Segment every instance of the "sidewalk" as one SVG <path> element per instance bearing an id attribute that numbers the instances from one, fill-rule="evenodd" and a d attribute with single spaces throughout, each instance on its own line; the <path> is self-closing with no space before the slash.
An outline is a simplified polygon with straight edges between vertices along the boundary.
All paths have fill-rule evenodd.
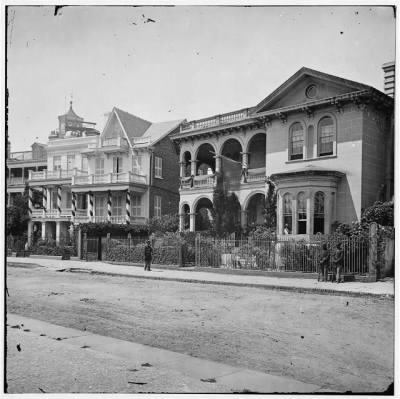
<path id="1" fill-rule="evenodd" d="M 7 370 L 6 379 L 8 386 L 8 393 L 191 393 L 238 393 L 247 392 L 270 393 L 313 393 L 334 392 L 329 389 L 283 377 L 231 366 L 170 351 L 68 328 L 13 314 L 7 314 Z"/>
<path id="2" fill-rule="evenodd" d="M 388 297 L 393 298 L 394 294 L 394 281 L 364 282 L 348 282 L 339 284 L 328 282 L 321 282 L 311 279 L 277 277 L 254 275 L 219 274 L 211 272 L 181 269 L 177 270 L 164 269 L 153 267 L 151 272 L 145 272 L 142 267 L 131 265 L 122 265 L 110 264 L 102 262 L 89 262 L 72 260 L 64 261 L 51 259 L 7 257 L 7 262 L 35 264 L 55 270 L 72 269 L 71 271 L 82 272 L 89 272 L 103 274 L 152 279 L 159 279 L 195 283 L 228 285 L 253 287 L 286 291 L 307 292 L 323 294 L 361 296 L 371 296 Z"/>

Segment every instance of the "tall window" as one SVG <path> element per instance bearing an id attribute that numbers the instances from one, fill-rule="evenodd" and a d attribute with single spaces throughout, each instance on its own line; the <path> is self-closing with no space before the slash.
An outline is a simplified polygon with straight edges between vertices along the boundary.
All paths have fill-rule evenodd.
<path id="1" fill-rule="evenodd" d="M 331 117 L 324 117 L 320 122 L 318 128 L 318 150 L 319 156 L 333 155 L 334 133 L 334 125 L 333 121 Z"/>
<path id="2" fill-rule="evenodd" d="M 290 130 L 290 160 L 294 160 L 303 159 L 303 154 L 304 134 L 303 127 L 301 123 L 297 122 L 292 125 L 292 126 Z"/>
<path id="3" fill-rule="evenodd" d="M 100 175 L 104 174 L 104 158 L 96 158 L 95 165 L 95 171 L 96 175 Z"/>
<path id="4" fill-rule="evenodd" d="M 142 155 L 136 155 L 138 156 L 134 156 L 133 161 L 133 173 L 137 174 L 141 174 L 142 172 Z"/>
<path id="5" fill-rule="evenodd" d="M 158 178 L 162 178 L 162 158 L 156 156 L 155 159 L 155 177 Z"/>
<path id="6" fill-rule="evenodd" d="M 67 170 L 72 170 L 75 166 L 75 155 L 67 155 Z"/>
<path id="7" fill-rule="evenodd" d="M 95 216 L 98 217 L 104 216 L 105 212 L 105 208 L 106 204 L 105 202 L 105 198 L 101 196 L 96 196 L 95 199 Z"/>
<path id="8" fill-rule="evenodd" d="M 120 195 L 116 195 L 118 196 L 113 196 L 112 201 L 112 216 L 122 216 L 122 196 Z"/>
<path id="9" fill-rule="evenodd" d="M 53 159 L 53 168 L 54 172 L 56 170 L 60 170 L 61 168 L 61 156 L 54 156 Z"/>
<path id="10" fill-rule="evenodd" d="M 131 212 L 132 216 L 141 216 L 141 196 L 137 196 L 135 195 L 131 197 Z"/>
<path id="11" fill-rule="evenodd" d="M 122 171 L 123 158 L 121 157 L 113 157 L 113 173 L 121 173 Z"/>
<path id="12" fill-rule="evenodd" d="M 161 211 L 162 197 L 156 195 L 154 198 L 154 216 L 161 217 Z"/>
<path id="13" fill-rule="evenodd" d="M 285 194 L 283 197 L 283 216 L 284 220 L 283 223 L 285 229 L 286 224 L 290 232 L 291 230 L 292 232 L 292 199 L 290 194 Z"/>
<path id="14" fill-rule="evenodd" d="M 82 171 L 88 171 L 88 158 L 84 156 L 82 156 Z"/>
<path id="15" fill-rule="evenodd" d="M 307 216 L 306 201 L 306 197 L 304 192 L 302 192 L 298 194 L 297 201 L 297 210 L 298 214 L 297 227 L 297 234 L 306 234 L 307 232 Z"/>
<path id="16" fill-rule="evenodd" d="M 319 233 L 324 234 L 324 193 L 320 191 L 315 194 L 314 201 L 314 234 Z"/>
<path id="17" fill-rule="evenodd" d="M 78 194 L 77 197 L 77 209 L 87 209 L 87 195 L 85 194 Z"/>

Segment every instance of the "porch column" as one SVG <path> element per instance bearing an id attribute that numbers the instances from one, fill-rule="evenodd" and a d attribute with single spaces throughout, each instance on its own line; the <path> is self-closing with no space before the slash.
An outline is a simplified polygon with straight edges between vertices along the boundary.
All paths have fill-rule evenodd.
<path id="1" fill-rule="evenodd" d="M 190 232 L 194 232 L 195 230 L 195 218 L 196 214 L 194 213 L 190 213 L 190 226 L 189 230 Z"/>
<path id="2" fill-rule="evenodd" d="M 108 194 L 107 209 L 107 220 L 110 224 L 111 223 L 112 205 L 112 197 L 111 192 L 112 191 L 108 190 Z"/>
<path id="3" fill-rule="evenodd" d="M 47 201 L 46 208 L 46 212 L 51 209 L 51 192 L 50 188 L 47 188 L 46 191 L 47 195 L 46 193 Z"/>
<path id="4" fill-rule="evenodd" d="M 33 222 L 31 221 L 30 221 L 28 223 L 28 229 L 27 236 L 28 234 L 27 241 L 28 245 L 30 248 L 32 241 L 33 226 Z"/>
<path id="5" fill-rule="evenodd" d="M 32 201 L 33 191 L 31 187 L 29 187 L 28 192 L 28 214 L 30 219 L 32 219 Z M 28 239 L 29 241 L 29 238 Z"/>
<path id="6" fill-rule="evenodd" d="M 61 186 L 57 186 L 57 217 L 60 218 L 61 216 Z"/>
<path id="7" fill-rule="evenodd" d="M 74 192 L 72 192 L 71 201 L 72 205 L 71 214 L 72 212 L 71 219 L 72 223 L 76 222 L 75 221 L 76 211 L 76 193 Z"/>
<path id="8" fill-rule="evenodd" d="M 62 222 L 58 221 L 56 223 L 56 244 L 59 245 L 60 243 L 60 235 L 61 227 L 61 223 Z"/>
<path id="9" fill-rule="evenodd" d="M 246 229 L 247 227 L 247 219 L 248 211 L 246 210 L 241 210 L 241 225 L 242 229 Z"/>
<path id="10" fill-rule="evenodd" d="M 46 222 L 42 222 L 41 232 L 41 236 L 42 240 L 45 240 L 46 238 Z"/>
<path id="11" fill-rule="evenodd" d="M 282 233 L 283 235 L 283 208 L 282 197 L 280 191 L 278 191 L 277 196 L 277 234 L 281 235 Z"/>
<path id="12" fill-rule="evenodd" d="M 221 171 L 221 157 L 220 155 L 216 155 L 215 158 L 215 173 L 220 173 Z"/>
<path id="13" fill-rule="evenodd" d="M 331 216 L 332 218 L 332 195 L 330 191 L 326 192 L 324 192 L 324 234 L 330 234 L 331 227 L 332 221 Z"/>
<path id="14" fill-rule="evenodd" d="M 131 208 L 131 201 L 130 192 L 128 189 L 126 192 L 126 224 L 130 224 L 131 212 L 130 214 Z"/>
<path id="15" fill-rule="evenodd" d="M 42 187 L 42 200 L 43 214 L 43 218 L 47 217 L 46 216 L 47 206 L 47 189 L 44 187 Z"/>
<path id="16" fill-rule="evenodd" d="M 90 191 L 88 194 L 88 213 L 89 221 L 92 222 L 93 220 L 93 193 Z"/>
<path id="17" fill-rule="evenodd" d="M 307 226 L 306 233 L 310 235 L 313 234 L 313 230 L 314 210 L 314 203 L 313 199 L 314 193 L 312 190 L 309 190 L 307 194 L 306 204 L 307 216 Z"/>
<path id="18" fill-rule="evenodd" d="M 197 175 L 196 171 L 197 173 L 197 160 L 192 160 L 191 163 L 191 175 L 195 176 Z"/>
<path id="19" fill-rule="evenodd" d="M 183 213 L 179 214 L 179 232 L 183 232 L 184 231 L 184 227 L 185 215 L 184 213 L 182 214 Z"/>
<path id="20" fill-rule="evenodd" d="M 248 169 L 248 157 L 249 153 L 247 152 L 241 152 L 242 156 L 242 169 Z"/>
<path id="21" fill-rule="evenodd" d="M 297 234 L 297 194 L 293 194 L 292 197 L 292 234 Z"/>
<path id="22" fill-rule="evenodd" d="M 182 162 L 179 162 L 180 168 L 180 176 L 181 178 L 186 177 L 185 175 L 186 163 L 184 161 L 180 161 Z"/>

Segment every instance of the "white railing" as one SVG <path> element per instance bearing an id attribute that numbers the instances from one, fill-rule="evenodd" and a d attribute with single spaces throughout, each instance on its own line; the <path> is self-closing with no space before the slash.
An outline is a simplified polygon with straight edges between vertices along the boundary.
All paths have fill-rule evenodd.
<path id="1" fill-rule="evenodd" d="M 241 110 L 231 112 L 224 114 L 202 119 L 197 120 L 186 123 L 181 125 L 181 132 L 189 130 L 199 129 L 203 129 L 207 128 L 221 125 L 237 121 L 242 120 L 248 117 L 250 109 L 246 108 Z"/>
<path id="2" fill-rule="evenodd" d="M 7 185 L 15 185 L 24 184 L 26 179 L 23 177 L 12 177 L 7 180 Z"/>
<path id="3" fill-rule="evenodd" d="M 71 217 L 72 215 L 72 208 L 62 208 L 61 211 L 61 216 L 64 217 Z"/>
<path id="4" fill-rule="evenodd" d="M 195 176 L 194 179 L 194 187 L 202 187 L 215 186 L 216 184 L 216 180 L 215 175 L 207 175 L 205 176 Z"/>
<path id="5" fill-rule="evenodd" d="M 88 172 L 76 169 L 65 170 L 59 169 L 57 170 L 46 170 L 38 172 L 30 171 L 29 174 L 29 179 L 32 180 L 37 180 L 58 179 L 64 179 L 69 178 L 75 175 L 86 175 L 87 173 Z"/>
<path id="6" fill-rule="evenodd" d="M 48 209 L 46 212 L 46 217 L 51 218 L 57 218 L 58 216 L 58 210 L 56 209 Z"/>
<path id="7" fill-rule="evenodd" d="M 125 215 L 121 215 L 119 216 L 111 216 L 110 222 L 114 224 L 126 224 L 126 217 Z M 133 224 L 146 224 L 147 222 L 147 217 L 131 216 L 130 219 L 130 223 Z M 93 222 L 98 223 L 104 223 L 108 222 L 108 218 L 107 215 L 101 215 L 99 216 L 94 216 L 93 218 Z"/>
<path id="8" fill-rule="evenodd" d="M 33 155 L 32 151 L 26 151 L 22 152 L 16 152 L 10 153 L 9 158 L 15 160 L 22 160 L 24 161 L 33 159 Z M 44 158 L 39 158 L 42 159 Z"/>
<path id="9" fill-rule="evenodd" d="M 32 209 L 32 217 L 42 217 L 43 215 L 43 209 Z"/>
<path id="10" fill-rule="evenodd" d="M 124 172 L 120 173 L 113 173 L 92 175 L 82 176 L 72 176 L 72 185 L 88 185 L 92 184 L 123 183 L 130 183 L 147 184 L 147 175 L 141 175 L 131 172 Z"/>

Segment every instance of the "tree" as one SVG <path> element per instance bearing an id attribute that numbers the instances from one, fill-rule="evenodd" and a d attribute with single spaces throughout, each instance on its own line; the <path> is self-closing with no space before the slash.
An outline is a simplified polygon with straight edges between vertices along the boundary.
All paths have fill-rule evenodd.
<path id="1" fill-rule="evenodd" d="M 229 234 L 235 232 L 239 233 L 241 229 L 240 226 L 240 203 L 235 193 L 227 193 L 220 187 L 214 191 L 213 198 L 213 212 L 214 224 L 213 228 L 217 236 L 221 236 L 225 234 Z"/>
<path id="2" fill-rule="evenodd" d="M 277 205 L 277 196 L 274 183 L 270 180 L 268 179 L 267 181 L 268 185 L 268 189 L 266 198 L 265 203 L 265 213 L 266 227 L 269 229 L 276 229 L 277 215 L 276 211 Z"/>
<path id="3" fill-rule="evenodd" d="M 153 217 L 150 221 L 150 231 L 153 232 L 163 232 L 161 233 L 170 232 L 176 232 L 179 228 L 179 216 L 176 214 L 165 214 L 167 215 L 163 215 L 160 217 Z"/>
<path id="4" fill-rule="evenodd" d="M 7 218 L 6 225 L 6 231 L 7 235 L 11 234 L 15 236 L 22 236 L 27 230 L 28 223 L 29 219 L 28 208 L 28 194 L 26 189 L 22 195 L 17 195 L 12 206 L 7 207 L 6 214 Z"/>

